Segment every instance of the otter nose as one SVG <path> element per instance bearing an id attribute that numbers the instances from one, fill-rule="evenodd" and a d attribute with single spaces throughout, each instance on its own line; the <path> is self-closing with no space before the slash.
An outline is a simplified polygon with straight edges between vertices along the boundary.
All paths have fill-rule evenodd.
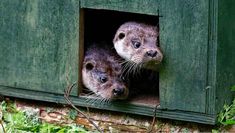
<path id="1" fill-rule="evenodd" d="M 157 51 L 151 50 L 146 52 L 147 56 L 151 57 L 155 57 L 157 55 Z"/>
<path id="2" fill-rule="evenodd" d="M 114 90 L 113 88 L 113 93 L 115 96 L 119 96 L 124 94 L 124 88 L 115 88 Z"/>

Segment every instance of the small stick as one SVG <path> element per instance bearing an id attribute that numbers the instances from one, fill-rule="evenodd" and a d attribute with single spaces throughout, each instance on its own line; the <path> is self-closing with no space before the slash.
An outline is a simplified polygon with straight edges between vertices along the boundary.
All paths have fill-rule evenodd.
<path id="1" fill-rule="evenodd" d="M 4 133 L 6 133 L 6 131 L 3 125 L 2 121 L 0 122 L 3 132 Z"/>
<path id="2" fill-rule="evenodd" d="M 156 118 L 156 113 L 158 105 L 156 105 L 154 110 L 154 114 L 152 122 L 150 127 L 147 132 L 147 133 L 151 133 L 155 124 Z"/>
<path id="3" fill-rule="evenodd" d="M 6 131 L 3 125 L 3 112 L 1 108 L 0 111 L 0 124 L 2 128 L 3 133 L 6 133 Z M 0 96 L 1 98 L 3 97 L 1 96 Z"/>
<path id="4" fill-rule="evenodd" d="M 103 133 L 103 132 L 90 118 L 84 113 L 80 110 L 73 104 L 69 98 L 69 96 L 73 87 L 74 87 L 76 83 L 71 84 L 73 85 L 68 86 L 66 90 L 65 89 L 64 97 L 67 103 L 72 106 L 75 110 L 81 114 L 95 127 L 99 132 Z"/>

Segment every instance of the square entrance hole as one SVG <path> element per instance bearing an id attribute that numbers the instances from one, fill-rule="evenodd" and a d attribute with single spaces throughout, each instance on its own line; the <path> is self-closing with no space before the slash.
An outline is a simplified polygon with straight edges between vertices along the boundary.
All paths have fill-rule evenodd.
<path id="1" fill-rule="evenodd" d="M 102 47 L 103 41 L 106 44 L 110 45 L 110 48 L 114 49 L 113 43 L 112 41 L 117 30 L 122 24 L 126 22 L 131 21 L 139 22 L 159 27 L 159 17 L 150 15 L 131 13 L 115 11 L 108 10 L 88 9 L 81 9 L 80 22 L 80 37 L 80 51 L 81 61 L 83 61 L 83 55 L 86 51 L 89 46 L 94 43 L 98 45 L 98 47 Z M 130 87 L 129 90 L 130 94 L 125 101 L 129 103 L 154 107 L 160 103 L 159 98 L 159 73 L 151 70 L 142 69 L 136 74 L 131 75 L 127 80 Z M 87 97 L 89 92 L 83 91 L 87 89 L 82 89 L 84 90 L 80 90 L 80 97 Z M 79 63 L 82 64 L 82 62 Z"/>

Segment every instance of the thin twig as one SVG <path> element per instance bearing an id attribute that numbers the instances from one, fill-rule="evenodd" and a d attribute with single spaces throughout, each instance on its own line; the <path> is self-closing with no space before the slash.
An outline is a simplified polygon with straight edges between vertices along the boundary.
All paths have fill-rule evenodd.
<path id="1" fill-rule="evenodd" d="M 0 110 L 0 124 L 2 128 L 3 132 L 4 133 L 6 133 L 5 129 L 3 125 L 3 112 L 1 108 Z M 1 96 L 0 96 L 1 98 L 3 97 Z"/>
<path id="2" fill-rule="evenodd" d="M 69 98 L 69 96 L 73 87 L 77 84 L 75 83 L 71 84 L 73 85 L 68 86 L 66 90 L 65 89 L 64 97 L 67 103 L 72 106 L 75 110 L 81 114 L 95 127 L 99 132 L 103 133 L 103 132 L 90 118 L 84 113 L 80 110 L 73 104 Z"/>
<path id="3" fill-rule="evenodd" d="M 147 132 L 147 133 L 151 133 L 154 127 L 156 119 L 156 113 L 158 105 L 156 105 L 154 110 L 153 119 L 150 127 Z"/>
<path id="4" fill-rule="evenodd" d="M 6 131 L 3 125 L 2 121 L 0 122 L 3 132 L 4 133 L 6 133 Z"/>

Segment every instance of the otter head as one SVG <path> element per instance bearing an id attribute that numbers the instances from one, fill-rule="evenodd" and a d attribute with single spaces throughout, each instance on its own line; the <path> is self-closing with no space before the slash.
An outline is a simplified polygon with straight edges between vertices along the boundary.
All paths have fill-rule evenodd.
<path id="1" fill-rule="evenodd" d="M 116 59 L 112 56 L 111 55 L 107 55 L 107 51 L 101 51 L 97 49 L 91 53 L 85 57 L 83 64 L 82 73 L 82 78 L 84 86 L 92 91 L 97 95 L 101 96 L 102 98 L 110 100 L 119 99 L 126 99 L 128 96 L 129 91 L 124 81 L 123 82 L 120 76 L 121 76 L 121 63 L 120 65 Z"/>
<path id="2" fill-rule="evenodd" d="M 147 25 L 141 23 L 131 22 L 127 22 L 120 26 L 116 33 L 114 38 L 113 40 L 114 46 L 117 52 L 120 56 L 126 60 L 133 62 L 137 64 L 149 64 L 150 62 L 155 64 L 159 64 L 162 60 L 163 59 L 163 55 L 160 49 L 157 44 L 158 33 L 157 32 L 157 28 L 153 26 Z"/>

